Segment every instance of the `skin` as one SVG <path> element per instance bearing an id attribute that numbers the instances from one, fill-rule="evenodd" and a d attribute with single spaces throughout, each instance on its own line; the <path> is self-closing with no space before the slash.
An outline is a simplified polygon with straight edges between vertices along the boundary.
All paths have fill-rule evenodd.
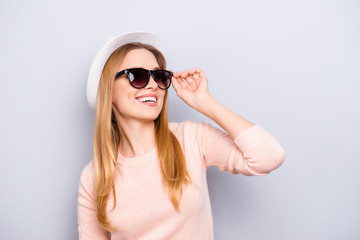
<path id="1" fill-rule="evenodd" d="M 221 104 L 212 96 L 208 93 L 208 80 L 203 70 L 196 68 L 174 73 L 172 80 L 172 85 L 175 90 L 177 95 L 189 106 L 211 119 L 215 122 L 222 128 L 234 139 L 240 134 L 250 128 L 255 124 L 237 114 Z"/>
<path id="2" fill-rule="evenodd" d="M 141 89 L 132 88 L 125 75 L 114 82 L 113 103 L 113 108 L 120 131 L 121 139 L 119 150 L 123 156 L 128 157 L 138 156 L 146 153 L 155 147 L 155 142 L 154 121 L 159 114 L 163 105 L 165 91 L 157 87 L 157 83 L 150 76 L 150 82 L 145 88 Z M 172 87 L 175 91 L 178 97 L 184 101 L 189 106 L 213 120 L 228 133 L 233 139 L 254 125 L 254 124 L 222 105 L 213 97 L 208 93 L 208 80 L 204 72 L 199 67 L 181 72 L 175 72 L 171 70 L 174 74 L 172 80 Z M 128 68 L 135 67 L 142 67 L 146 69 L 152 70 L 159 67 L 155 58 L 152 53 L 144 49 L 135 49 L 128 53 L 119 67 L 118 71 Z M 148 107 L 134 99 L 138 96 L 151 93 L 159 95 L 157 107 Z"/>
<path id="3" fill-rule="evenodd" d="M 121 139 L 119 149 L 120 153 L 126 157 L 132 157 L 144 154 L 151 150 L 155 145 L 154 121 L 160 113 L 162 108 L 165 94 L 165 90 L 160 89 L 157 84 L 151 76 L 148 84 L 143 89 L 137 89 L 131 86 L 125 73 L 114 82 L 112 108 L 113 109 L 120 132 L 120 137 Z M 118 72 L 124 69 L 138 67 L 144 68 L 149 70 L 153 70 L 159 67 L 155 57 L 151 52 L 145 49 L 135 49 L 128 52 L 116 72 Z M 145 94 L 156 94 L 158 98 L 156 107 L 149 107 L 140 102 L 135 98 Z"/>

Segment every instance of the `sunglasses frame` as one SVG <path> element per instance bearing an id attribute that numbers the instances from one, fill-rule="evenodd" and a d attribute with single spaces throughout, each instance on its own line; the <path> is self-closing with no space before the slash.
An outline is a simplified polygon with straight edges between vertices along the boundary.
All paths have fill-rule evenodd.
<path id="1" fill-rule="evenodd" d="M 149 70 L 142 68 L 128 68 L 130 69 L 125 69 L 115 74 L 115 80 L 119 77 L 124 74 L 126 74 L 130 84 L 131 84 L 131 86 L 137 89 L 139 89 L 143 88 L 147 86 L 150 80 L 150 76 L 152 76 L 154 80 L 157 84 L 159 88 L 164 90 L 168 89 L 171 85 L 171 81 L 173 74 L 172 72 L 164 69 Z M 138 88 L 140 87 L 135 87 L 130 80 L 129 74 L 131 70 L 143 70 L 147 71 L 148 75 L 146 84 L 145 85 L 145 86 Z M 161 88 L 158 83 L 155 79 L 153 74 L 158 71 L 166 71 L 170 76 L 170 83 L 168 87 L 166 88 Z"/>

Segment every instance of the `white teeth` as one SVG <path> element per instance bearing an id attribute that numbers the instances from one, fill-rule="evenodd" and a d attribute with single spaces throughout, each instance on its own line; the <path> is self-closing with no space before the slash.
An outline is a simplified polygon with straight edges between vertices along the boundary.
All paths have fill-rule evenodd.
<path id="1" fill-rule="evenodd" d="M 154 97 L 144 97 L 136 99 L 141 102 L 149 101 L 154 102 L 156 102 L 156 98 Z"/>

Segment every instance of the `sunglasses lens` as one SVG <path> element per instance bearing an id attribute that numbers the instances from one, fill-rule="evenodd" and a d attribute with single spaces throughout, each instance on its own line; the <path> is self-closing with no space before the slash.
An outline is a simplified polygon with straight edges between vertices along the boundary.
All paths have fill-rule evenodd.
<path id="1" fill-rule="evenodd" d="M 137 70 L 129 70 L 128 73 L 128 77 L 132 85 L 136 88 L 140 88 L 145 87 L 146 83 L 147 85 L 148 72 L 145 70 L 139 69 L 135 69 Z"/>
<path id="2" fill-rule="evenodd" d="M 167 71 L 161 70 L 156 70 L 153 75 L 154 79 L 157 83 L 160 88 L 162 89 L 166 89 L 170 86 L 171 82 L 171 73 Z"/>

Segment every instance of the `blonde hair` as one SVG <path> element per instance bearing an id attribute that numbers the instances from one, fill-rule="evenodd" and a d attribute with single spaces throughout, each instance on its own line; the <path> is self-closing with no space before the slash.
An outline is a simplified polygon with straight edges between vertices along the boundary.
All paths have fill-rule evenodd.
<path id="1" fill-rule="evenodd" d="M 115 230 L 107 218 L 106 211 L 107 201 L 111 192 L 114 197 L 114 203 L 113 210 L 116 206 L 115 181 L 116 173 L 119 167 L 117 163 L 118 152 L 118 148 L 120 141 L 120 134 L 112 108 L 112 97 L 114 81 L 116 67 L 121 63 L 127 53 L 131 50 L 140 48 L 144 48 L 153 53 L 161 69 L 166 69 L 166 61 L 163 55 L 155 48 L 149 45 L 138 43 L 130 43 L 122 46 L 112 53 L 105 65 L 100 80 L 97 97 L 96 114 L 93 143 L 94 153 L 94 167 L 95 171 L 94 184 L 94 189 L 97 213 L 97 218 L 102 227 L 109 232 Z M 154 121 L 155 129 L 156 142 L 163 183 L 168 188 L 168 195 L 176 211 L 179 212 L 179 205 L 182 194 L 182 186 L 192 182 L 191 178 L 187 170 L 185 159 L 181 146 L 175 135 L 168 129 L 167 102 L 168 90 L 166 90 L 162 110 L 159 115 Z"/>

